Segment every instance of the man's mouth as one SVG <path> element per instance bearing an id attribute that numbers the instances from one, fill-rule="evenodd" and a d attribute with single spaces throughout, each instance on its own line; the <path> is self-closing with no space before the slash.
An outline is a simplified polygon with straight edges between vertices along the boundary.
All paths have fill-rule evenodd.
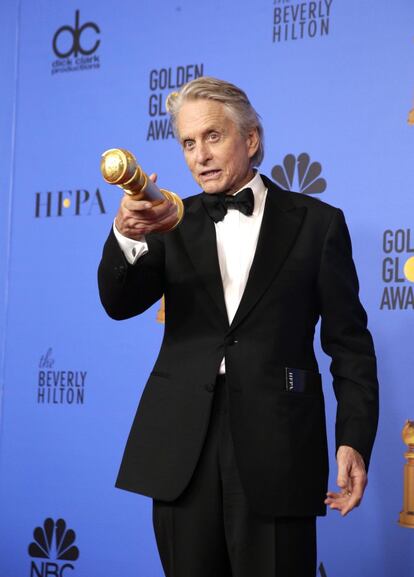
<path id="1" fill-rule="evenodd" d="M 219 175 L 221 171 L 218 169 L 210 169 L 212 170 L 207 170 L 200 173 L 200 177 L 205 180 L 206 179 L 215 178 Z"/>

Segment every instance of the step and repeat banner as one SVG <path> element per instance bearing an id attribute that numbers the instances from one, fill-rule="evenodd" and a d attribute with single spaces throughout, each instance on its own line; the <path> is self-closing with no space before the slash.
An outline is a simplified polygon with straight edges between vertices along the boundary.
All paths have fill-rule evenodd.
<path id="1" fill-rule="evenodd" d="M 319 520 L 318 572 L 321 577 L 414 577 L 414 532 L 397 524 L 402 505 L 404 452 L 401 431 L 406 419 L 414 419 L 413 373 L 414 259 L 414 125 L 414 101 L 414 4 L 409 0 L 314 0 L 211 1 L 207 3 L 186 0 L 151 2 L 9 0 L 4 7 L 8 25 L 8 67 L 1 102 L 13 97 L 14 122 L 9 118 L 1 137 L 7 160 L 2 169 L 2 237 L 10 255 L 2 254 L 1 272 L 5 335 L 0 465 L 0 571 L 1 577 L 161 577 L 162 571 L 153 537 L 150 499 L 113 488 L 132 417 L 163 337 L 163 326 L 156 321 L 158 304 L 138 318 L 117 322 L 106 317 L 98 298 L 95 272 L 122 193 L 103 182 L 99 169 L 100 155 L 110 147 L 131 149 L 147 172 L 157 172 L 160 185 L 184 197 L 199 192 L 185 165 L 165 110 L 165 97 L 186 82 L 204 74 L 229 80 L 246 90 L 265 126 L 266 154 L 261 170 L 284 188 L 317 197 L 344 210 L 350 228 L 361 288 L 377 350 L 381 388 L 381 420 L 364 505 L 344 519 L 334 512 Z M 331 460 L 331 487 L 335 488 L 334 431 L 335 405 L 327 357 L 319 353 L 326 397 Z"/>

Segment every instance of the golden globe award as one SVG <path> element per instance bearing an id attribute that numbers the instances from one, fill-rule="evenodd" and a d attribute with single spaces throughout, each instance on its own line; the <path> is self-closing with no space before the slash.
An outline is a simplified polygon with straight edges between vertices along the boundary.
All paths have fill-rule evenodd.
<path id="1" fill-rule="evenodd" d="M 414 528 L 414 421 L 407 420 L 402 431 L 402 436 L 404 443 L 408 446 L 408 450 L 404 455 L 407 460 L 406 464 L 404 466 L 404 486 L 403 509 L 400 514 L 399 519 L 399 524 L 404 527 Z"/>
<path id="2" fill-rule="evenodd" d="M 101 172 L 105 181 L 112 185 L 116 185 L 123 189 L 126 194 L 137 200 L 146 200 L 150 201 L 155 205 L 160 203 L 166 199 L 174 203 L 177 208 L 177 221 L 169 230 L 175 228 L 182 220 L 184 213 L 184 207 L 181 198 L 176 194 L 170 191 L 164 189 L 160 189 L 156 184 L 152 182 L 138 164 L 134 156 L 130 151 L 119 148 L 106 150 L 102 155 L 101 162 Z"/>

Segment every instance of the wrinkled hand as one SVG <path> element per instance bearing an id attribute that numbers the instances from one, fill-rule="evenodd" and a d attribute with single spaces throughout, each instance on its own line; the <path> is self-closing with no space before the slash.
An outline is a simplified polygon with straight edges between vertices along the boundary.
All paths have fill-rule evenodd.
<path id="1" fill-rule="evenodd" d="M 115 219 L 115 225 L 117 229 L 122 235 L 135 240 L 141 240 L 144 235 L 154 231 L 163 232 L 172 228 L 177 223 L 177 206 L 172 202 L 165 200 L 154 206 L 150 201 L 144 200 L 136 200 L 126 195 L 124 195 Z M 156 182 L 157 178 L 155 174 L 151 174 L 149 178 L 152 182 Z"/>
<path id="2" fill-rule="evenodd" d="M 356 450 L 351 447 L 343 445 L 338 448 L 337 455 L 338 472 L 337 483 L 341 490 L 339 493 L 332 492 L 328 492 L 325 502 L 331 509 L 337 509 L 343 517 L 360 504 L 367 484 L 367 476 L 364 462 L 362 456 Z"/>

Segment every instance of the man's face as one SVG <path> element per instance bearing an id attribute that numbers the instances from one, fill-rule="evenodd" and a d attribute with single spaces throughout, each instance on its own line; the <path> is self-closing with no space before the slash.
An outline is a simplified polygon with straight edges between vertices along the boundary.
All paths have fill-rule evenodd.
<path id="1" fill-rule="evenodd" d="M 195 180 L 206 193 L 233 193 L 243 187 L 254 175 L 250 162 L 258 147 L 259 142 L 257 130 L 253 130 L 246 136 L 242 136 L 238 127 L 223 104 L 212 100 L 200 99 L 183 102 L 177 117 L 177 130 L 187 164 Z"/>

